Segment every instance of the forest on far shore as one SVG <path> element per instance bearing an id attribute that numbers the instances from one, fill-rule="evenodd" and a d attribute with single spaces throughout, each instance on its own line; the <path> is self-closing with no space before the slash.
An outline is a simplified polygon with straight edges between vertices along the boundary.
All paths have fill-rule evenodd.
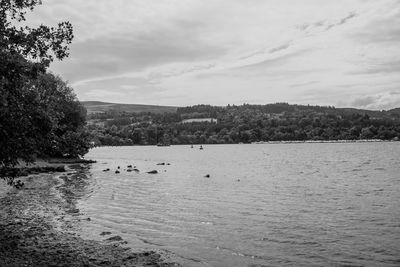
<path id="1" fill-rule="evenodd" d="M 229 105 L 225 107 L 204 105 L 177 108 L 176 112 L 162 113 L 140 112 L 128 112 L 110 109 L 100 113 L 93 113 L 88 116 L 88 128 L 92 136 L 94 144 L 99 146 L 147 145 L 166 144 L 221 144 L 248 143 L 262 141 L 350 140 L 378 139 L 395 141 L 400 139 L 400 108 L 387 111 L 374 111 L 354 109 L 304 105 L 291 105 L 287 103 L 276 103 L 264 105 Z"/>

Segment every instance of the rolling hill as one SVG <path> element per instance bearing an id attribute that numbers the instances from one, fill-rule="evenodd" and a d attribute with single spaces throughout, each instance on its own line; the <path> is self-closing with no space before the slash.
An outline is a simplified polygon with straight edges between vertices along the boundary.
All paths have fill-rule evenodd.
<path id="1" fill-rule="evenodd" d="M 138 113 L 141 112 L 164 113 L 171 112 L 176 112 L 177 107 L 169 106 L 147 105 L 137 104 L 125 104 L 111 103 L 96 101 L 83 101 L 81 102 L 87 110 L 88 114 L 101 113 L 112 110 L 118 112 Z"/>
<path id="2" fill-rule="evenodd" d="M 113 111 L 116 113 L 120 113 L 124 112 L 129 113 L 149 112 L 158 114 L 167 113 L 176 113 L 179 107 L 173 106 L 148 105 L 142 104 L 126 104 L 95 101 L 83 101 L 81 102 L 87 110 L 88 114 L 93 114 Z M 396 108 L 384 111 L 359 109 L 355 108 L 337 108 L 333 110 L 329 107 L 319 106 L 292 105 L 285 103 L 274 103 L 276 104 L 258 105 L 247 105 L 250 107 L 265 107 L 265 109 L 272 113 L 277 113 L 285 111 L 291 112 L 295 110 L 308 109 L 317 111 L 330 111 L 338 114 L 351 113 L 368 114 L 369 116 L 379 118 L 379 117 L 396 116 L 400 116 L 400 108 Z M 206 105 L 204 107 L 210 107 L 212 106 Z M 223 107 L 215 107 L 219 109 Z M 278 108 L 278 112 L 274 110 Z M 199 107 L 204 105 L 194 106 Z M 187 108 L 191 109 L 191 107 L 185 107 Z"/>

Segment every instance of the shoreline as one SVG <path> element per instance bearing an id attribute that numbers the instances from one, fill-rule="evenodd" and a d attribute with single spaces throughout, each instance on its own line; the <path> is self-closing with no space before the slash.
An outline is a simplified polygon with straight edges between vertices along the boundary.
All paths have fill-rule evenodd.
<path id="1" fill-rule="evenodd" d="M 45 173 L 30 175 L 17 178 L 23 181 L 24 185 L 20 190 L 7 185 L 4 180 L 0 183 L 0 187 L 8 187 L 0 191 L 0 266 L 46 266 L 50 265 L 57 266 L 180 266 L 176 263 L 168 262 L 168 256 L 158 251 L 145 251 L 137 252 L 125 246 L 127 242 L 118 236 L 105 236 L 103 241 L 85 240 L 74 231 L 82 218 L 76 203 L 79 195 L 85 193 L 84 189 L 88 182 L 84 172 L 87 167 L 82 164 L 67 165 L 67 173 Z"/>
<path id="2" fill-rule="evenodd" d="M 392 140 L 374 139 L 362 139 L 358 140 L 309 140 L 299 141 L 301 140 L 295 141 L 296 140 L 290 141 L 263 141 L 253 142 L 250 144 L 290 144 L 295 143 L 293 144 L 312 143 L 367 143 L 386 142 L 390 143 L 395 142 L 400 142 L 397 140 Z"/>
<path id="3" fill-rule="evenodd" d="M 400 140 L 394 140 L 374 139 L 362 139 L 358 140 L 302 140 L 280 141 L 260 141 L 245 143 L 197 143 L 189 144 L 191 143 L 185 144 L 172 144 L 168 146 L 176 146 L 205 145 L 209 146 L 214 145 L 232 145 L 255 144 L 306 144 L 311 143 L 309 144 L 322 143 L 399 143 Z M 148 144 L 146 145 L 98 145 L 92 148 L 113 147 L 139 147 L 158 146 L 155 144 Z M 167 146 L 161 146 L 164 147 L 169 147 Z"/>

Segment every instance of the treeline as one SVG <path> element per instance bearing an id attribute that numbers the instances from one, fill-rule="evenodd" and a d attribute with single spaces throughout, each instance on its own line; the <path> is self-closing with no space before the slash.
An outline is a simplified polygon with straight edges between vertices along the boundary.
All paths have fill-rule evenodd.
<path id="1" fill-rule="evenodd" d="M 400 117 L 398 111 L 371 111 L 351 109 L 338 109 L 334 107 L 329 107 L 302 105 L 290 105 L 286 103 L 278 103 L 265 105 L 250 105 L 246 104 L 238 106 L 232 105 L 225 107 L 219 107 L 204 105 L 180 108 L 174 113 L 159 114 L 145 113 L 118 113 L 111 111 L 100 114 L 91 114 L 89 128 L 96 145 L 154 145 L 158 143 L 183 144 L 212 144 L 247 143 L 261 141 L 294 141 L 317 140 L 354 140 L 369 139 L 398 140 L 400 136 Z M 186 118 L 215 118 L 218 123 L 203 122 L 181 123 Z"/>
<path id="2" fill-rule="evenodd" d="M 77 157 L 85 154 L 90 147 L 90 136 L 86 126 L 86 110 L 80 103 L 70 87 L 59 77 L 46 71 L 53 59 L 61 60 L 68 56 L 68 46 L 73 39 L 72 26 L 69 22 L 60 22 L 57 27 L 49 27 L 42 25 L 36 28 L 15 26 L 25 20 L 26 10 L 30 11 L 42 1 L 37 0 L 0 0 L 0 169 L 11 168 L 21 161 L 30 162 L 37 157 Z"/>

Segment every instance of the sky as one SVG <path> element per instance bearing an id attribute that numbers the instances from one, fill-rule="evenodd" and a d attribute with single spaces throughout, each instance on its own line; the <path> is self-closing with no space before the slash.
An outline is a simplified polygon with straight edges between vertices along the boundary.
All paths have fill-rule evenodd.
<path id="1" fill-rule="evenodd" d="M 387 109 L 400 107 L 400 0 L 213 0 L 43 0 L 43 4 L 27 16 L 30 25 L 55 25 L 61 21 L 69 21 L 73 24 L 75 37 L 70 47 L 70 57 L 60 62 L 53 62 L 49 70 L 62 76 L 74 89 L 79 99 L 85 101 L 92 100 L 108 102 L 181 106 L 200 104 L 222 105 L 233 104 L 263 104 L 281 102 L 375 109 Z"/>

